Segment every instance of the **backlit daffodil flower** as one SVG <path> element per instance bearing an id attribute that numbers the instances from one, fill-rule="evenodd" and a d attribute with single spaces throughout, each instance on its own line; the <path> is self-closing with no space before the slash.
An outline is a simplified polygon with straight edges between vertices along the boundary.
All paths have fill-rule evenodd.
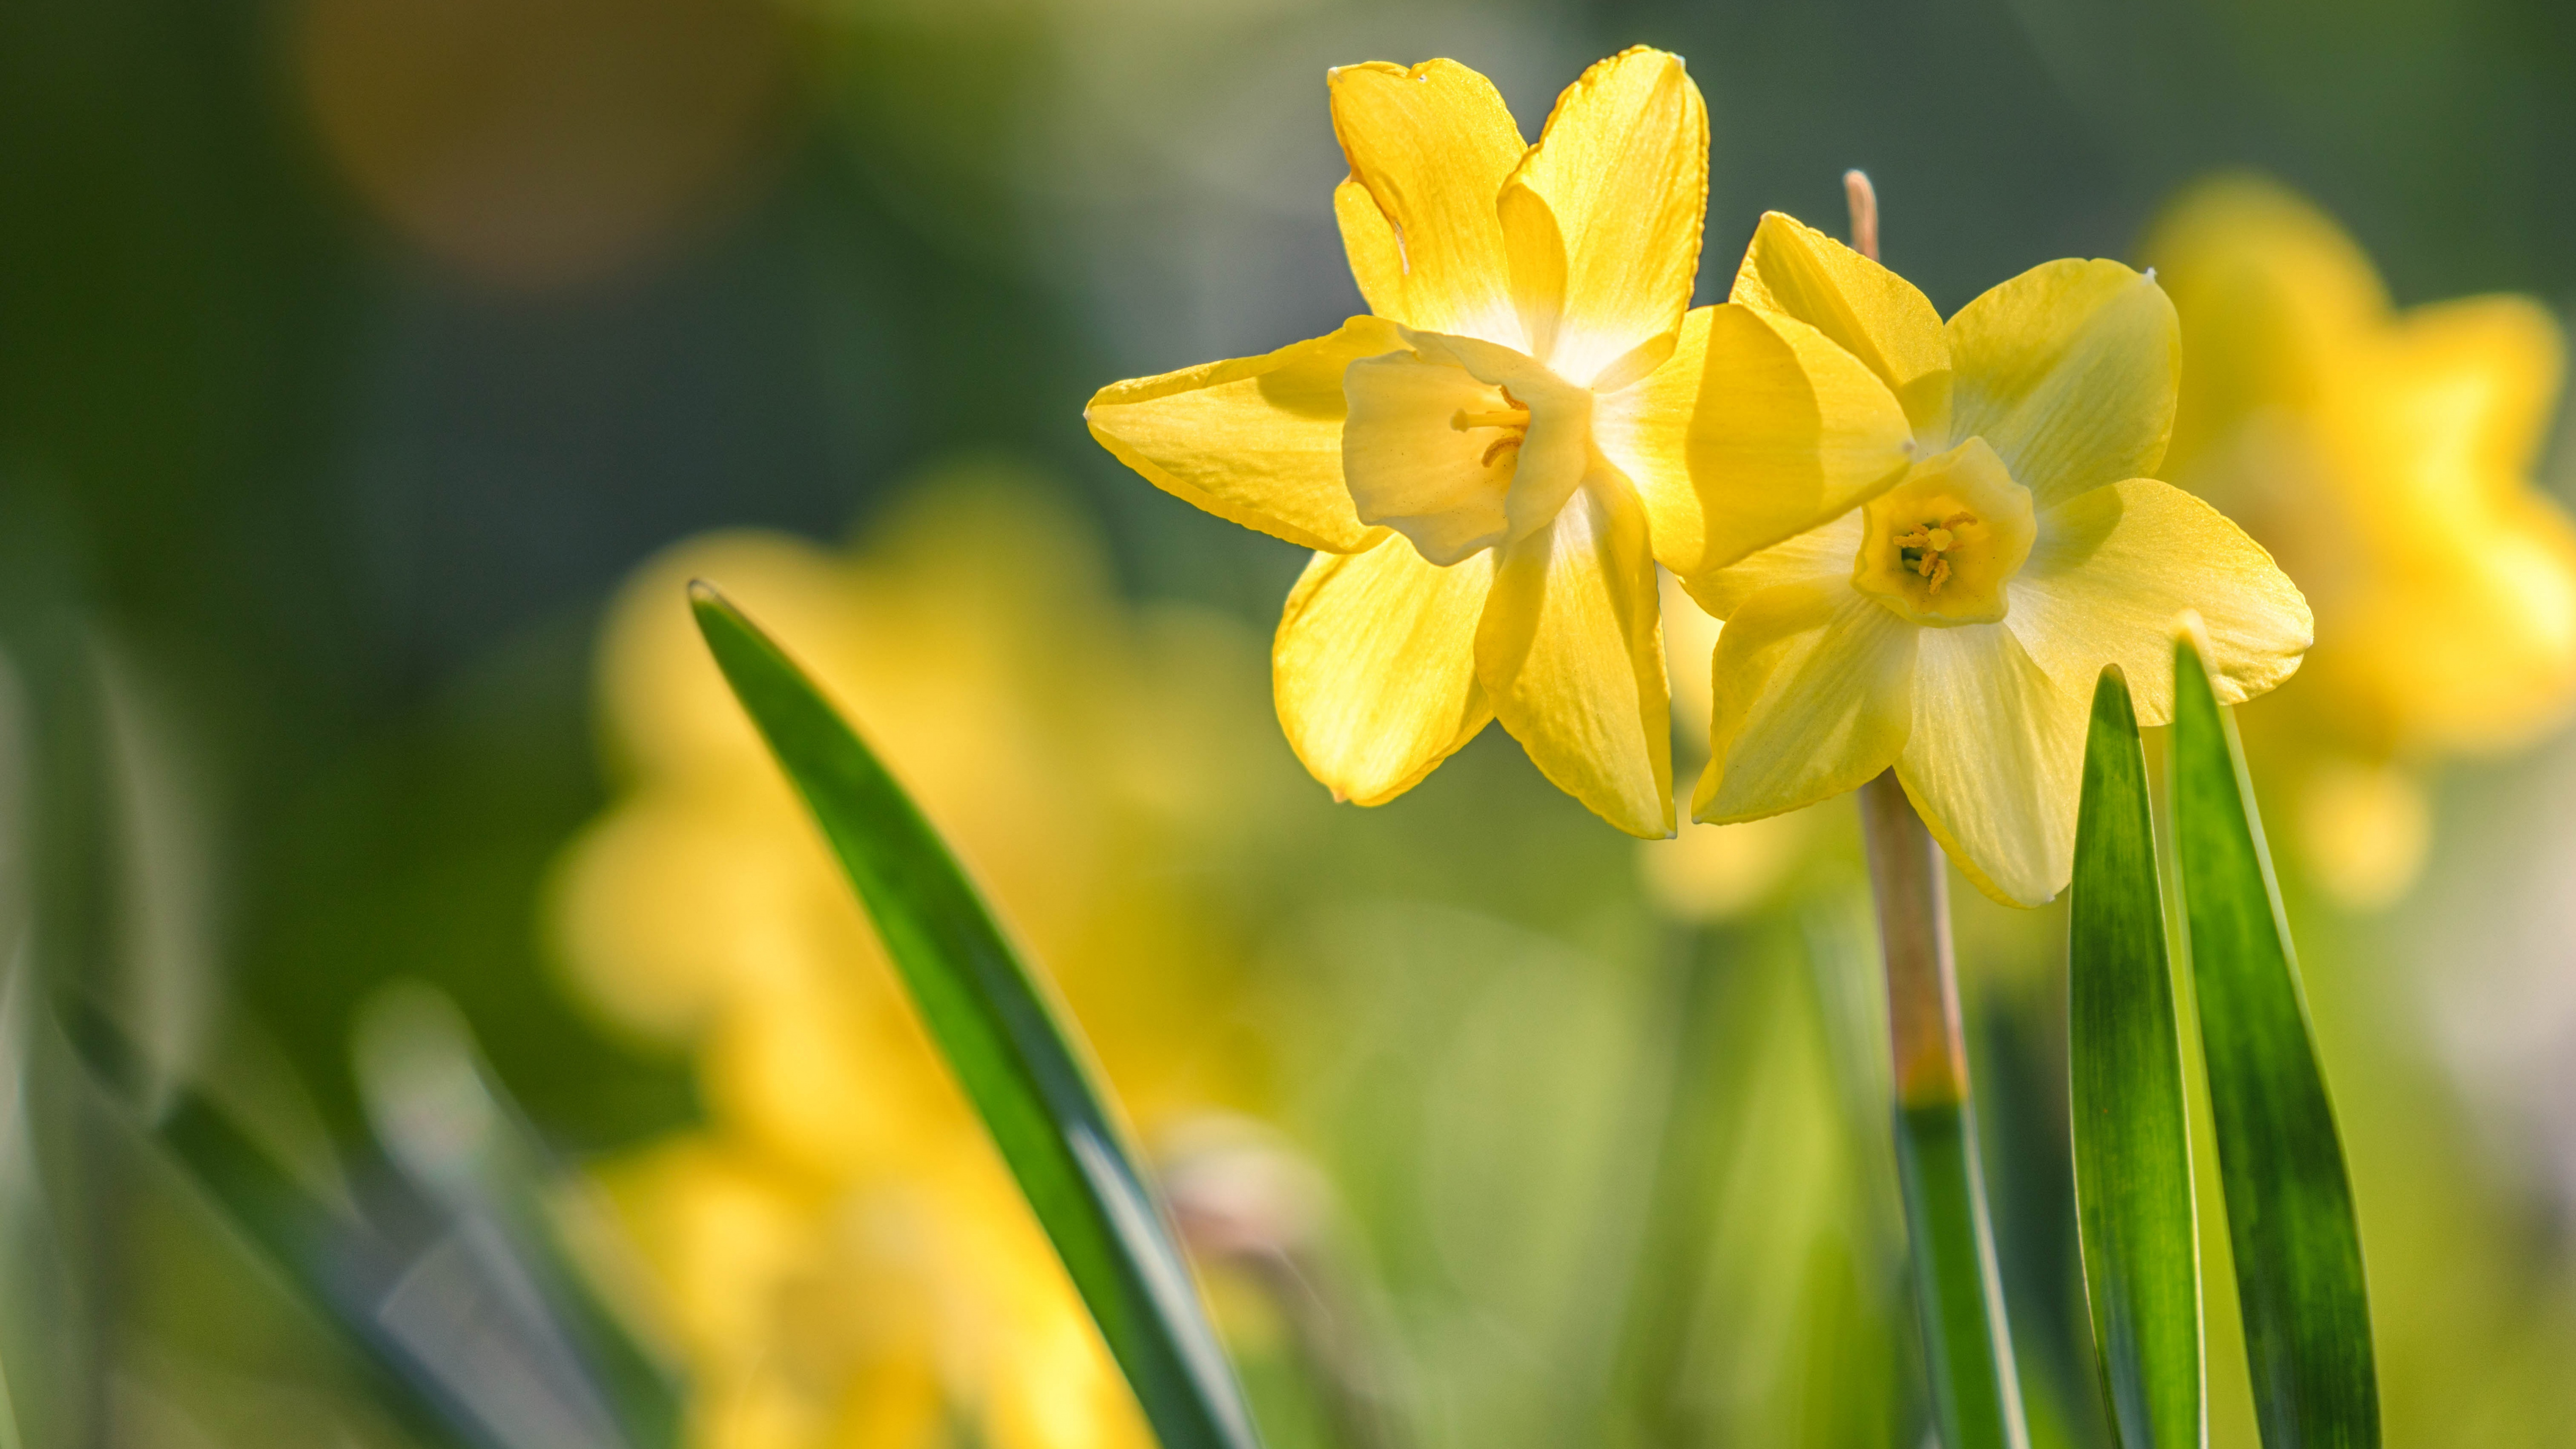
<path id="1" fill-rule="evenodd" d="M 2297 687 L 2248 719 L 2250 745 L 2276 734 L 2296 741 L 2291 813 L 2308 873 L 2348 903 L 2379 904 L 2413 883 L 2430 837 L 2418 770 L 2441 756 L 2511 749 L 2562 720 L 2576 701 L 2576 529 L 2529 477 L 2560 390 L 2563 344 L 2556 320 L 2531 298 L 2495 295 L 2394 311 L 2370 262 L 2324 215 L 2272 185 L 2232 178 L 2201 186 L 2167 216 L 2148 245 L 2176 302 L 2193 362 L 2183 391 L 2169 476 L 2242 519 L 2314 601 L 2326 634 Z"/>
<path id="2" fill-rule="evenodd" d="M 1103 388 L 1085 414 L 1096 438 L 1148 480 L 1208 511 L 1319 551 L 1289 598 L 1273 652 L 1276 705 L 1289 740 L 1311 772 L 1342 797 L 1371 805 L 1400 795 L 1497 717 L 1549 779 L 1624 830 L 1651 837 L 1672 831 L 1670 731 L 1654 565 L 1703 572 L 1836 516 L 1890 483 L 1905 465 L 1906 422 L 1887 390 L 1801 319 L 1734 306 L 1689 310 L 1706 200 L 1706 119 L 1701 97 L 1678 57 L 1638 48 L 1596 65 L 1562 95 L 1537 144 L 1529 146 L 1489 81 L 1455 62 L 1345 66 L 1329 77 L 1333 123 L 1352 170 L 1334 200 L 1351 267 L 1372 311 L 1309 343 Z"/>
<path id="3" fill-rule="evenodd" d="M 2087 709 L 2100 669 L 2121 664 L 2144 724 L 2170 719 L 2174 620 L 2196 609 L 2209 637 L 2208 664 L 2221 702 L 2240 703 L 2287 678 L 2310 642 L 2310 611 L 2263 550 L 2205 503 L 2149 476 L 2163 457 L 2175 409 L 2180 344 L 2174 310 L 2154 281 L 2112 261 L 2048 262 L 1978 297 L 1944 325 L 1926 298 L 1892 272 L 1781 214 L 1763 219 L 1733 289 L 1737 303 L 1814 325 L 1864 362 L 1911 421 L 1916 458 L 1900 483 L 1825 527 L 1684 583 L 1725 625 L 1715 652 L 1712 760 L 1693 802 L 1698 818 L 1726 822 L 1768 816 L 1853 788 L 1892 766 L 1928 827 L 1966 874 L 1995 898 L 2027 906 L 2050 899 L 2069 881 Z"/>

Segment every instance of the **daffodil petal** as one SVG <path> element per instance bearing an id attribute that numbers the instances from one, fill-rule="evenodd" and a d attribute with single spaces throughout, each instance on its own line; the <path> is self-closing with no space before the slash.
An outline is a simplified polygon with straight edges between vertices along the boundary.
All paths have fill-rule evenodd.
<path id="1" fill-rule="evenodd" d="M 1590 385 L 1621 359 L 1672 335 L 1685 313 L 1694 284 L 1707 198 L 1707 121 L 1703 100 L 1679 56 L 1638 46 L 1593 66 L 1562 94 L 1541 135 L 1500 191 L 1498 208 L 1510 256 L 1512 285 L 1533 354 L 1567 379 Z"/>
<path id="2" fill-rule="evenodd" d="M 2157 222 L 2143 252 L 2181 317 L 2185 368 L 2168 468 L 2179 469 L 2222 441 L 2248 414 L 2264 407 L 2313 407 L 2332 369 L 2349 362 L 2352 342 L 2385 323 L 2389 302 L 2371 262 L 2325 214 L 2280 187 L 2252 177 L 2230 176 L 2195 186 Z"/>
<path id="3" fill-rule="evenodd" d="M 2008 904 L 2033 907 L 2054 897 L 2070 878 L 2089 693 L 2071 696 L 2057 688 L 2005 624 L 1923 629 L 1914 681 L 1912 730 L 1896 768 L 1909 798 L 1956 865 L 1987 894 Z"/>
<path id="4" fill-rule="evenodd" d="M 1728 565 L 1831 520 L 1883 491 L 1903 475 L 1913 454 L 1908 424 L 1892 393 L 1843 349 L 1795 319 L 1729 304 L 1690 311 L 1673 356 L 1637 384 L 1600 398 L 1595 409 L 1595 442 L 1636 484 L 1649 511 L 1656 557 L 1686 578 Z"/>
<path id="5" fill-rule="evenodd" d="M 1946 328 L 1953 368 L 1951 426 L 1954 437 L 1983 436 L 2041 509 L 2097 486 L 2153 473 L 2163 458 L 2175 414 L 2181 360 L 2179 324 L 2171 302 L 2153 280 L 2115 261 L 2069 259 L 2042 264 L 1987 291 L 1956 314 Z"/>
<path id="6" fill-rule="evenodd" d="M 1373 202 L 1386 231 L 1381 235 L 1355 206 L 1336 197 L 1347 253 L 1372 307 L 1378 314 L 1419 328 L 1482 337 L 1516 347 L 1525 341 L 1510 295 L 1508 262 L 1495 198 L 1527 149 L 1517 125 L 1488 79 L 1469 68 L 1444 58 L 1409 68 L 1378 62 L 1336 68 L 1329 75 L 1332 121 L 1355 180 Z M 1384 264 L 1389 236 L 1397 249 L 1393 273 Z"/>
<path id="7" fill-rule="evenodd" d="M 1333 195 L 1335 214 L 1355 282 L 1373 314 L 1403 321 L 1407 310 L 1405 260 L 1403 242 L 1364 184 L 1354 175 L 1337 184 Z"/>
<path id="8" fill-rule="evenodd" d="M 2561 340 L 2554 318 L 2526 298 L 2490 297 L 2419 307 L 2399 316 L 2373 349 L 2379 365 L 2361 386 L 2347 385 L 2320 421 L 2350 459 L 2337 476 L 2342 497 L 2317 506 L 2339 508 L 2361 557 L 2385 563 L 2374 574 L 2342 579 L 2319 566 L 2320 586 L 2340 589 L 2325 606 L 2337 640 L 2368 640 L 2367 649 L 2328 650 L 2313 666 L 2389 749 L 2490 750 L 2516 746 L 2564 717 L 2576 688 L 2576 536 L 2563 509 L 2527 481 L 2562 373 Z"/>
<path id="9" fill-rule="evenodd" d="M 1500 550 L 1494 586 L 1475 639 L 1477 673 L 1500 719 L 1547 778 L 1617 827 L 1639 837 L 1658 838 L 1672 834 L 1669 702 L 1662 653 L 1655 570 L 1643 508 L 1621 479 L 1598 473 L 1585 481 L 1549 527 Z"/>
<path id="10" fill-rule="evenodd" d="M 1335 333 L 1257 357 L 1217 362 L 1154 377 L 1122 381 L 1099 390 L 1084 412 L 1091 433 L 1107 450 L 1155 485 L 1206 511 L 1306 547 L 1341 553 L 1363 550 L 1385 535 L 1359 520 L 1343 480 L 1341 435 L 1346 414 L 1342 375 L 1352 362 L 1403 348 L 1395 325 L 1374 317 L 1353 318 Z"/>
<path id="11" fill-rule="evenodd" d="M 1914 713 L 1911 702 L 1918 636 L 1926 632 L 1852 589 L 1844 579 L 1808 578 L 1767 587 L 1746 598 L 1724 625 L 1711 666 L 1714 690 L 1710 763 L 1694 796 L 1694 819 L 1719 823 L 1756 819 L 1808 805 L 1857 787 L 1894 764 L 1905 746 Z"/>
<path id="12" fill-rule="evenodd" d="M 1805 323 L 1854 356 L 1894 392 L 1922 447 L 1931 453 L 1945 450 L 1950 444 L 1950 351 L 1939 315 L 1922 293 L 1900 276 L 1820 232 L 1776 211 L 1764 215 L 1741 264 L 1730 300 Z"/>
<path id="13" fill-rule="evenodd" d="M 2491 296 L 2414 307 L 2395 320 L 2393 340 L 2414 387 L 2382 392 L 2374 409 L 2391 431 L 2438 450 L 2437 461 L 2457 467 L 2430 466 L 2409 475 L 2427 484 L 2426 495 L 2405 501 L 2419 506 L 2454 507 L 2481 494 L 2509 498 L 2529 495 L 2526 479 L 2546 441 L 2561 394 L 2565 367 L 2565 336 L 2551 311 L 2529 297 Z"/>
<path id="14" fill-rule="evenodd" d="M 1494 714 L 1476 678 L 1474 639 L 1493 577 L 1492 554 L 1482 554 L 1445 570 L 1428 563 L 1403 539 L 1389 537 L 1362 553 L 1316 555 L 1290 595 L 1273 647 L 1274 695 L 1283 730 L 1302 763 L 1339 798 L 1377 805 L 1406 791 L 1479 731 Z"/>
<path id="15" fill-rule="evenodd" d="M 1848 586 L 1865 529 L 1861 511 L 1853 510 L 1831 522 L 1757 552 L 1725 568 L 1679 577 L 1686 591 L 1715 618 L 1731 619 L 1752 597 L 1768 589 L 1794 584 L 1833 583 Z"/>
<path id="16" fill-rule="evenodd" d="M 2141 724 L 2160 725 L 2171 721 L 2173 620 L 2185 609 L 2198 611 L 2208 633 L 2211 682 L 2221 703 L 2235 704 L 2269 691 L 2296 670 L 2313 637 L 2310 609 L 2299 591 L 2262 548 L 2208 504 L 2159 480 L 2140 478 L 2092 489 L 2044 512 L 2033 553 L 2008 588 L 2010 608 L 2004 623 L 2062 694 L 2081 699 L 2106 663 L 2122 666 Z"/>
<path id="17" fill-rule="evenodd" d="M 1495 429 L 1452 426 L 1455 419 L 1504 407 L 1500 391 L 1461 368 L 1407 351 L 1351 363 L 1343 381 L 1350 412 L 1341 436 L 1344 477 L 1361 521 L 1394 527 L 1432 564 L 1447 566 L 1503 540 L 1509 526 L 1504 501 L 1515 471 L 1512 450 L 1494 451 L 1506 441 Z"/>

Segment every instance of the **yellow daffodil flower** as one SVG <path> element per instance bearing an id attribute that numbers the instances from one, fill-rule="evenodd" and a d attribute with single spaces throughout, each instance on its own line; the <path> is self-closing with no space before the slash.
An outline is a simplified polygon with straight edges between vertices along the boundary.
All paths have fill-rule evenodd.
<path id="1" fill-rule="evenodd" d="M 2172 626 L 2187 608 L 2205 621 L 2214 687 L 2227 704 L 2264 693 L 2292 673 L 2310 640 L 2311 615 L 2296 589 L 2257 544 L 2205 503 L 2154 478 L 2174 418 L 2180 339 L 2173 307 L 2152 280 L 2109 260 L 2049 262 L 1986 292 L 1944 324 L 1919 291 L 1885 268 L 1784 215 L 1764 217 L 1734 285 L 1735 302 L 1812 324 L 1863 362 L 1910 421 L 1916 457 L 1901 482 L 1829 525 L 1684 583 L 1725 625 L 1713 658 L 1712 760 L 1693 802 L 1698 818 L 1722 822 L 1766 817 L 1855 787 L 1890 767 L 1948 855 L 1989 895 L 2022 906 L 2051 899 L 2070 878 L 2079 773 L 2091 692 L 2105 664 L 2124 667 L 2143 724 L 2170 718 Z"/>
<path id="2" fill-rule="evenodd" d="M 1236 950 L 1199 869 L 1236 768 L 1202 702 L 1225 641 L 1200 629 L 1147 627 L 1119 605 L 1076 525 L 1021 488 L 950 476 L 854 561 L 781 536 L 733 533 L 685 543 L 640 570 L 611 611 L 601 650 L 602 713 L 628 786 L 561 863 L 552 926 L 575 993 L 617 1029 L 691 1052 L 709 1121 L 606 1163 L 599 1173 L 645 1263 L 648 1293 L 690 1371 L 690 1443 L 705 1449 L 904 1449 L 947 1442 L 958 1420 L 995 1449 L 1143 1449 L 1151 1441 L 1134 1401 L 1011 1179 L 936 1056 L 825 847 L 720 680 L 689 618 L 683 585 L 694 575 L 720 581 L 843 700 L 1075 1004 L 1125 1105 L 1148 1131 L 1252 1104 L 1244 1043 L 1229 1036 Z"/>
<path id="3" fill-rule="evenodd" d="M 1273 652 L 1276 707 L 1297 755 L 1338 797 L 1373 805 L 1400 795 L 1497 718 L 1551 781 L 1627 832 L 1662 837 L 1673 829 L 1669 719 L 1654 565 L 1703 572 L 1815 525 L 1885 487 L 1904 466 L 1905 419 L 1885 390 L 1804 320 L 1734 305 L 1689 310 L 1706 203 L 1706 118 L 1701 96 L 1678 57 L 1640 47 L 1595 65 L 1566 92 L 1531 146 L 1486 78 L 1454 62 L 1352 65 L 1330 73 L 1331 118 L 1352 170 L 1334 200 L 1349 261 L 1372 314 L 1278 352 L 1110 385 L 1086 409 L 1093 436 L 1148 480 L 1205 510 L 1319 551 L 1289 598 Z"/>
<path id="4" fill-rule="evenodd" d="M 2354 904 L 2378 904 L 2412 884 L 2430 834 L 2417 771 L 2440 756 L 2511 749 L 2563 719 L 2576 701 L 2576 529 L 2530 479 L 2561 385 L 2563 342 L 2556 320 L 2532 299 L 2498 295 L 2394 311 L 2368 258 L 2327 218 L 2299 199 L 2260 181 L 2227 178 L 2195 189 L 2158 226 L 2147 248 L 2176 303 L 2193 365 L 2185 377 L 2169 476 L 2242 519 L 2312 599 L 2325 629 L 2299 685 L 2247 721 L 2258 748 L 2267 733 L 2294 739 L 2300 854 L 2319 882 Z"/>

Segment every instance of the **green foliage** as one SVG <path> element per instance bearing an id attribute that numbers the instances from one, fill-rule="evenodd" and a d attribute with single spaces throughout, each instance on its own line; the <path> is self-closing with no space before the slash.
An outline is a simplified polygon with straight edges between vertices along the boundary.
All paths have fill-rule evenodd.
<path id="1" fill-rule="evenodd" d="M 1233 1372 L 1219 1347 L 1167 1222 L 1110 1116 L 1084 1051 L 1044 982 L 1025 966 L 930 824 L 855 732 L 771 640 L 709 586 L 691 590 L 697 622 L 728 682 L 810 809 L 871 916 L 927 1027 L 983 1119 L 1086 1301 L 1165 1449 L 1246 1449 L 1257 1442 Z"/>
<path id="2" fill-rule="evenodd" d="M 424 1444 L 498 1446 L 466 1409 L 396 1346 L 345 1286 L 333 1245 L 353 1259 L 385 1257 L 352 1210 L 313 1190 L 236 1124 L 231 1116 L 187 1083 L 170 1086 L 165 1103 L 149 1122 L 149 1134 L 322 1321 L 335 1330 L 373 1403 Z M 90 1002 L 68 1002 L 63 1031 L 95 1077 L 130 1100 L 147 1090 L 147 1069 L 140 1049 L 106 1013 Z"/>
<path id="3" fill-rule="evenodd" d="M 2111 1420 L 2123 1449 L 2186 1449 L 2205 1440 L 2198 1252 L 2181 1057 L 2159 889 L 2144 756 L 2126 683 L 2116 665 L 2097 684 L 2085 761 L 2070 907 L 2068 1047 L 2075 1182 L 2087 1294 Z"/>
<path id="4" fill-rule="evenodd" d="M 2187 640 L 2177 648 L 2173 781 L 2176 846 L 2223 1188 L 2258 1416 L 2265 1444 L 2280 1449 L 2371 1449 L 2381 1435 L 2376 1372 L 2356 1217 L 2341 1141 L 2316 1054 L 2289 936 L 2232 722 L 2222 715 L 2199 656 Z"/>

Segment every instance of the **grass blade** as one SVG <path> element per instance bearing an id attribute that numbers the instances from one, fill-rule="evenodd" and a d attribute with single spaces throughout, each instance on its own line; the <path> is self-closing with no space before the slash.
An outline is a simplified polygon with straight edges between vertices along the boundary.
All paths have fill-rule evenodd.
<path id="1" fill-rule="evenodd" d="M 2205 1441 L 2199 1268 L 2181 1056 L 2159 888 L 2144 758 L 2132 702 L 2120 670 L 2112 665 L 2097 682 L 2085 759 L 2070 905 L 2069 1055 L 2076 1196 L 2087 1296 L 2110 1415 L 2121 1449 L 2188 1449 Z"/>
<path id="2" fill-rule="evenodd" d="M 557 1403 L 596 1424 L 604 1416 L 627 1449 L 673 1449 L 682 1439 L 682 1389 L 602 1299 L 577 1259 L 548 1200 L 566 1177 L 481 1057 L 465 1019 L 447 996 L 407 980 L 380 990 L 362 1008 L 352 1053 L 362 1097 L 384 1152 L 475 1248 L 480 1273 L 522 1291 L 501 1294 L 518 1328 L 518 1356 L 546 1366 Z"/>
<path id="3" fill-rule="evenodd" d="M 366 1228 L 339 1206 L 315 1195 L 216 1105 L 184 1081 L 167 1085 L 163 1111 L 138 1127 L 186 1172 L 191 1180 L 339 1338 L 368 1398 L 423 1444 L 511 1449 L 387 1335 L 364 1309 L 368 1284 L 350 1281 L 373 1278 L 385 1253 Z M 151 1083 L 140 1049 L 108 1014 L 86 999 L 66 1001 L 61 1026 L 68 1043 L 102 1086 L 128 1103 Z"/>
<path id="4" fill-rule="evenodd" d="M 875 756 L 796 665 L 730 603 L 702 582 L 691 588 L 695 616 L 721 670 L 819 824 L 870 914 L 933 1038 L 983 1119 L 1087 1303 L 1165 1449 L 1246 1449 L 1257 1442 L 1232 1369 L 1219 1347 L 1168 1224 L 1105 1108 L 1086 1058 L 1047 991 L 1020 960 L 934 830 Z"/>
<path id="5" fill-rule="evenodd" d="M 2317 1058 L 2291 945 L 2233 724 L 2221 714 L 2197 651 L 2188 637 L 2177 645 L 2173 773 L 2177 853 L 2223 1189 L 2258 1418 L 2264 1442 L 2275 1449 L 2370 1449 L 2381 1441 L 2375 1363 L 2355 1210 L 2340 1138 Z"/>

